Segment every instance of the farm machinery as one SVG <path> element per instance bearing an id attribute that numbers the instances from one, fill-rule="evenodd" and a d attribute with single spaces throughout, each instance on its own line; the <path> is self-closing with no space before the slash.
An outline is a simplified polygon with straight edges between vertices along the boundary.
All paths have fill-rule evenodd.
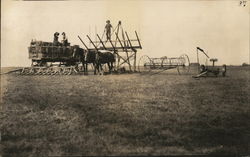
<path id="1" fill-rule="evenodd" d="M 217 77 L 221 74 L 224 78 L 226 75 L 227 68 L 225 64 L 223 64 L 221 69 L 215 66 L 215 62 L 219 61 L 218 60 L 217 58 L 210 58 L 206 52 L 202 49 L 199 47 L 197 47 L 197 62 L 199 66 L 198 67 L 198 72 L 199 74 L 195 76 L 193 76 L 194 78 L 205 77 Z M 203 55 L 205 55 L 206 58 L 209 59 L 210 62 L 212 62 L 212 66 L 210 66 L 198 63 L 200 62 L 199 59 L 199 55 L 200 51 Z"/>
<path id="2" fill-rule="evenodd" d="M 122 68 L 124 72 L 126 66 L 130 72 L 135 72 L 136 70 L 136 63 L 137 49 L 142 49 L 141 45 L 140 40 L 136 31 L 135 32 L 136 39 L 131 39 L 126 31 L 124 31 L 122 25 L 121 21 L 120 20 L 111 34 L 110 32 L 110 37 L 106 39 L 103 39 L 104 35 L 107 31 L 105 29 L 101 37 L 99 34 L 95 34 L 98 40 L 94 42 L 87 34 L 87 38 L 92 46 L 88 47 L 83 41 L 81 37 L 79 35 L 78 37 L 88 52 L 111 52 L 115 57 L 115 65 L 113 71 L 114 72 L 121 72 Z"/>
<path id="3" fill-rule="evenodd" d="M 32 62 L 31 67 L 27 67 L 14 71 L 24 75 L 66 75 L 77 74 L 88 71 L 88 64 L 92 64 L 96 75 L 96 69 L 103 71 L 102 66 L 107 63 L 110 72 L 126 72 L 125 66 L 128 67 L 130 72 L 136 72 L 137 70 L 142 73 L 156 72 L 154 74 L 173 69 L 177 69 L 178 74 L 187 74 L 190 70 L 190 61 L 187 54 L 183 54 L 179 57 L 173 57 L 169 58 L 165 56 L 160 58 L 150 58 L 149 56 L 145 55 L 140 58 L 137 67 L 137 50 L 142 48 L 140 40 L 136 31 L 135 32 L 136 39 L 131 39 L 126 31 L 124 31 L 122 27 L 120 20 L 118 24 L 106 40 L 103 39 L 105 32 L 105 28 L 101 38 L 97 33 L 96 36 L 99 41 L 93 41 L 87 34 L 87 38 L 92 46 L 87 46 L 79 35 L 78 37 L 86 49 L 81 48 L 77 45 L 70 46 L 70 43 L 65 44 L 64 42 L 61 43 L 57 41 L 55 45 L 55 37 L 59 37 L 54 35 L 54 42 L 47 42 L 32 40 L 28 48 L 29 58 Z M 224 77 L 226 74 L 226 65 L 221 69 L 215 67 L 215 63 L 219 60 L 215 58 L 210 58 L 204 50 L 198 47 L 197 48 L 197 58 L 199 74 L 194 77 L 218 76 L 221 72 Z M 212 62 L 212 66 L 199 65 L 199 55 L 200 51 Z M 115 66 L 112 66 L 114 62 Z"/>
<path id="4" fill-rule="evenodd" d="M 103 40 L 104 32 L 101 38 L 97 33 L 98 41 L 93 41 L 87 34 L 87 37 L 92 47 L 88 47 L 78 35 L 78 37 L 86 49 L 81 48 L 77 45 L 70 46 L 70 42 L 66 44 L 58 42 L 58 35 L 57 31 L 54 35 L 54 42 L 48 42 L 32 40 L 28 48 L 29 58 L 32 62 L 30 67 L 26 67 L 15 71 L 23 75 L 65 75 L 78 74 L 86 70 L 87 70 L 88 64 L 91 62 L 96 73 L 96 69 L 100 70 L 99 65 L 103 71 L 102 66 L 107 63 L 110 69 L 110 62 L 113 71 L 117 71 L 127 65 L 130 71 L 136 71 L 136 59 L 137 49 L 142 49 L 141 44 L 137 33 L 135 30 L 136 39 L 131 39 L 126 31 L 123 30 L 120 20 L 118 24 L 112 33 L 109 39 Z M 116 64 L 113 69 L 113 62 Z"/>
<path id="5" fill-rule="evenodd" d="M 28 46 L 29 58 L 33 62 L 31 63 L 31 67 L 27 67 L 23 68 L 20 72 L 20 74 L 27 75 L 53 75 L 57 74 L 68 75 L 75 73 L 79 73 L 80 69 L 79 68 L 79 64 L 81 64 L 83 57 L 84 49 L 81 49 L 78 45 L 70 46 L 70 44 L 66 45 L 55 45 L 55 44 L 51 42 L 35 41 L 32 40 L 29 47 Z M 57 63 L 59 64 L 54 64 Z"/>
<path id="6" fill-rule="evenodd" d="M 169 58 L 165 56 L 160 58 L 151 58 L 146 55 L 142 56 L 139 61 L 138 66 L 138 68 L 139 72 L 146 73 L 148 73 L 152 71 L 160 71 L 156 73 L 175 68 L 177 69 L 178 74 L 186 74 L 189 72 L 190 68 L 190 61 L 188 55 L 184 54 L 183 54 L 179 57 L 177 57 Z"/>

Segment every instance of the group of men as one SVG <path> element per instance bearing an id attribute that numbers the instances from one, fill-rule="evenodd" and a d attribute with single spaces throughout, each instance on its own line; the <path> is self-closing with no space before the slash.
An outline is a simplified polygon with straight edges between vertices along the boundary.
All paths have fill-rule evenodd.
<path id="1" fill-rule="evenodd" d="M 55 31 L 54 36 L 53 44 L 56 46 L 60 45 L 60 43 L 59 40 L 58 42 L 60 33 L 56 32 Z M 66 34 L 64 31 L 62 34 L 63 38 L 62 36 L 62 41 L 61 42 L 62 46 L 67 46 L 68 44 L 68 40 L 66 36 Z"/>

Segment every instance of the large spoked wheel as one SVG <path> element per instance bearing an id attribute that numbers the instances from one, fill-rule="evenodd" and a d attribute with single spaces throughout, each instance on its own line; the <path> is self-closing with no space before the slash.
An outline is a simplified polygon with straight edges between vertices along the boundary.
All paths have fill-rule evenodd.
<path id="1" fill-rule="evenodd" d="M 138 67 L 139 72 L 150 72 L 152 67 L 154 66 L 153 61 L 146 55 L 142 56 L 139 60 Z"/>
<path id="2" fill-rule="evenodd" d="M 189 57 L 185 54 L 181 55 L 181 57 L 180 55 L 178 64 L 177 69 L 178 73 L 182 75 L 183 74 L 188 74 L 190 70 L 190 62 Z"/>

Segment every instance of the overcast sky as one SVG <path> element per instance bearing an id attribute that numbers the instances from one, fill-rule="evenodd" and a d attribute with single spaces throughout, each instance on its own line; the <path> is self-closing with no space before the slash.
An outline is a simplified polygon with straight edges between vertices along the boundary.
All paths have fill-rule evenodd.
<path id="1" fill-rule="evenodd" d="M 187 1 L 181 0 L 177 1 L 165 0 L 140 0 L 136 1 L 114 0 L 76 1 L 17 1 L 1 0 L 1 66 L 30 66 L 30 61 L 28 58 L 28 49 L 31 39 L 46 41 L 53 41 L 53 32 L 66 32 L 68 38 L 72 45 L 76 44 L 83 47 L 76 35 L 80 35 L 86 43 L 87 41 L 86 35 L 89 34 L 94 39 L 95 32 L 101 35 L 103 33 L 106 20 L 109 19 L 114 28 L 121 19 L 123 27 L 131 37 L 135 37 L 134 32 L 136 29 L 139 34 L 143 49 L 138 52 L 138 56 L 147 55 L 151 57 L 159 57 L 163 56 L 174 57 L 178 57 L 185 52 L 190 58 L 191 62 L 196 62 L 196 47 L 199 46 L 208 52 L 209 56 L 219 60 L 218 64 L 227 64 L 240 65 L 244 62 L 249 62 L 249 29 L 250 1 L 247 2 L 245 7 L 241 6 L 237 0 L 233 1 L 215 1 L 197 0 Z"/>

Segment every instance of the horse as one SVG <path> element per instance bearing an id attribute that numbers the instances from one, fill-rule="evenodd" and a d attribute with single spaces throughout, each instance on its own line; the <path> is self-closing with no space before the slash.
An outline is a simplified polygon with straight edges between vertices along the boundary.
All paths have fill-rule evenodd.
<path id="1" fill-rule="evenodd" d="M 93 64 L 94 68 L 95 68 L 96 60 L 95 62 L 96 58 L 96 54 L 95 50 L 87 50 L 85 51 L 84 51 L 82 63 L 83 64 L 84 72 L 86 75 L 88 72 L 88 64 L 91 63 Z M 94 74 L 96 74 L 96 70 L 94 72 Z"/>
<path id="2" fill-rule="evenodd" d="M 109 69 L 109 73 L 111 73 L 113 68 L 113 64 L 115 61 L 115 55 L 109 51 L 97 51 L 96 53 L 95 64 L 96 68 L 95 66 L 95 70 L 98 70 L 99 74 L 101 70 L 102 71 L 103 71 L 102 64 L 107 64 Z"/>
<path id="3" fill-rule="evenodd" d="M 102 65 L 105 64 L 107 64 L 109 68 L 109 72 L 111 72 L 113 68 L 113 63 L 115 62 L 115 58 L 114 53 L 113 55 L 110 51 L 106 51 L 100 50 L 101 51 L 91 50 L 87 50 L 86 52 L 85 50 L 83 57 L 84 55 L 82 62 L 84 68 L 84 72 L 87 73 L 88 71 L 88 64 L 91 63 L 93 64 L 94 69 L 94 73 L 96 76 L 96 72 L 100 73 L 100 71 L 103 71 Z"/>
<path id="4" fill-rule="evenodd" d="M 79 62 L 80 64 L 83 59 L 84 49 L 83 49 L 76 45 L 75 45 L 73 46 L 72 47 L 70 56 L 67 55 L 68 59 L 66 62 L 67 67 L 68 66 L 71 66 L 76 65 L 77 67 Z M 64 51 L 65 52 L 67 49 L 64 50 Z"/>

